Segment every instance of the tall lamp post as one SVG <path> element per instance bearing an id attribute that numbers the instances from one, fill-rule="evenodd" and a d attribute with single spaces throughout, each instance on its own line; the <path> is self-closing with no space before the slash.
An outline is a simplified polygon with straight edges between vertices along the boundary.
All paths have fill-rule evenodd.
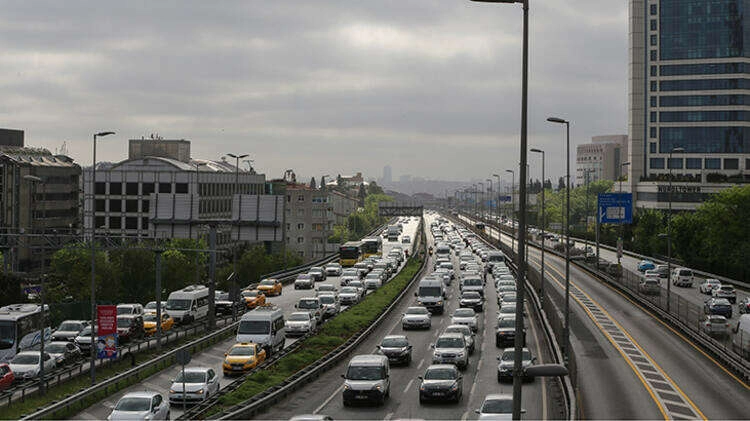
<path id="1" fill-rule="evenodd" d="M 44 311 L 45 303 L 44 261 L 45 257 L 45 251 L 43 247 L 41 255 L 42 255 L 40 277 L 40 295 L 42 318 L 42 323 L 40 339 L 40 354 L 39 373 L 38 375 L 40 382 L 39 388 L 42 395 L 46 394 L 46 385 L 44 379 L 44 352 L 46 328 L 46 312 Z M 45 187 L 45 183 L 42 178 L 32 175 L 23 175 L 23 179 L 34 185 L 32 194 L 31 192 L 32 203 L 30 203 L 31 214 L 30 223 L 30 231 L 34 235 L 34 214 L 36 190 L 38 185 L 42 185 L 42 220 L 45 220 L 46 196 Z"/>
<path id="2" fill-rule="evenodd" d="M 669 313 L 670 309 L 671 289 L 671 253 L 671 228 L 672 206 L 672 185 L 673 175 L 672 171 L 673 167 L 671 163 L 673 153 L 684 153 L 685 149 L 681 147 L 673 147 L 670 151 L 667 165 L 669 169 L 668 205 L 667 226 L 667 245 L 668 249 L 667 272 L 667 312 Z"/>
<path id="3" fill-rule="evenodd" d="M 567 367 L 569 359 L 569 332 L 570 328 L 569 321 L 569 288 L 570 281 L 569 277 L 570 265 L 570 178 L 570 122 L 561 118 L 555 117 L 549 117 L 546 121 L 558 124 L 564 124 L 566 127 L 566 203 L 565 232 L 566 241 L 565 248 L 565 307 L 564 311 L 565 315 L 564 330 L 564 341 L 563 345 L 565 362 Z"/>
<path id="4" fill-rule="evenodd" d="M 513 252 L 515 248 L 515 220 L 514 216 L 515 210 L 515 175 L 514 170 L 508 169 L 504 171 L 512 174 L 511 193 L 511 215 L 510 219 L 511 225 L 511 242 L 512 240 L 511 251 Z"/>
<path id="5" fill-rule="evenodd" d="M 230 299 L 232 302 L 232 309 L 233 321 L 236 321 L 237 317 L 237 309 L 235 304 L 238 300 L 236 288 L 236 281 L 238 276 L 237 269 L 237 248 L 239 247 L 240 227 L 241 203 L 238 197 L 238 210 L 237 233 L 237 237 L 233 249 L 233 264 L 232 289 L 230 293 Z M 236 155 L 237 154 L 228 153 L 227 155 L 236 159 L 235 176 L 234 195 L 240 195 L 239 182 L 239 160 L 249 156 L 248 154 Z"/>
<path id="6" fill-rule="evenodd" d="M 198 213 L 200 214 L 201 210 L 200 203 L 200 196 L 201 196 L 199 180 L 199 170 L 201 166 L 205 166 L 208 164 L 204 162 L 194 162 L 196 169 L 196 182 L 195 193 L 197 198 L 198 204 Z M 200 252 L 195 251 L 195 283 L 196 285 L 200 283 L 200 275 L 199 260 Z M 196 238 L 199 238 L 199 232 L 196 233 Z M 160 323 L 156 326 L 160 328 Z M 200 217 L 196 214 L 196 218 Z"/>
<path id="7" fill-rule="evenodd" d="M 479 209 L 479 219 L 482 220 L 484 219 L 484 207 L 482 201 L 483 201 L 484 191 L 484 184 L 483 182 L 479 182 L 477 183 L 479 188 L 477 192 L 478 198 L 477 198 Z"/>
<path id="8" fill-rule="evenodd" d="M 492 200 L 491 200 L 493 192 L 493 183 L 492 179 L 488 178 L 488 179 L 484 180 L 488 182 L 489 201 L 485 199 L 485 202 L 487 202 L 487 210 L 485 218 L 487 219 L 491 219 L 492 212 L 492 208 L 491 206 Z"/>
<path id="9" fill-rule="evenodd" d="M 90 369 L 91 385 L 95 384 L 96 379 L 95 374 L 95 363 L 97 352 L 95 337 L 95 319 L 96 315 L 95 284 L 95 253 L 96 249 L 95 244 L 96 222 L 96 150 L 97 138 L 116 134 L 112 131 L 106 131 L 93 134 L 93 149 L 91 191 L 91 237 L 90 242 L 91 264 L 91 289 L 90 294 L 91 320 Z"/>
<path id="10" fill-rule="evenodd" d="M 498 241 L 501 245 L 502 243 L 501 231 L 500 226 L 501 226 L 500 219 L 500 212 L 499 208 L 500 204 L 500 177 L 497 173 L 492 176 L 497 178 L 496 188 L 495 203 L 495 221 L 497 224 L 498 230 Z"/>
<path id="11" fill-rule="evenodd" d="M 545 153 L 543 150 L 536 148 L 532 148 L 529 152 L 539 153 L 542 157 L 542 205 L 541 203 L 542 210 L 541 233 L 541 274 L 540 302 L 543 306 L 545 296 L 544 292 L 545 288 L 545 231 L 546 224 L 545 191 L 544 187 L 545 177 Z"/>
<path id="12" fill-rule="evenodd" d="M 586 188 L 585 214 L 585 220 L 586 234 L 588 233 L 588 228 L 589 206 L 589 182 L 590 184 L 589 174 L 594 171 L 592 168 L 584 168 L 584 177 Z M 585 234 L 584 238 L 585 242 L 584 253 L 584 259 L 586 262 L 586 256 L 588 252 L 588 238 Z"/>
<path id="13" fill-rule="evenodd" d="M 478 1 L 497 3 L 518 3 L 522 4 L 523 18 L 522 65 L 521 125 L 520 130 L 520 150 L 519 175 L 521 180 L 526 180 L 528 143 L 527 138 L 528 92 L 528 61 L 529 39 L 528 31 L 529 9 L 529 0 L 473 0 Z M 513 400 L 513 420 L 519 420 L 521 415 L 521 389 L 523 378 L 522 366 L 523 328 L 522 323 L 516 324 L 514 363 Z M 526 263 L 524 250 L 526 238 L 526 202 L 520 202 L 518 268 L 519 282 L 523 283 L 526 278 Z M 524 288 L 522 283 L 518 289 L 518 299 L 516 309 L 516 320 L 523 320 L 523 314 Z M 520 188 L 520 197 L 526 197 L 526 187 L 525 182 Z"/>
<path id="14" fill-rule="evenodd" d="M 621 264 L 621 259 L 623 247 L 623 227 L 622 220 L 624 217 L 624 215 L 620 215 L 621 216 L 620 220 L 617 248 L 618 266 L 619 268 Z M 630 165 L 630 162 L 623 162 L 620 167 L 619 188 L 619 193 L 622 193 L 623 168 Z"/>

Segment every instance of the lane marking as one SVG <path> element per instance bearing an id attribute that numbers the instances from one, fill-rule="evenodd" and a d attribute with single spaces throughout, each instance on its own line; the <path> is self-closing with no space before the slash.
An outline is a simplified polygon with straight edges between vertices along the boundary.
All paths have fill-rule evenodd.
<path id="1" fill-rule="evenodd" d="M 414 379 L 411 379 L 407 384 L 403 392 L 403 394 L 406 394 L 409 390 L 411 387 L 413 383 Z"/>
<path id="2" fill-rule="evenodd" d="M 337 388 L 322 404 L 313 411 L 313 414 L 316 415 L 326 406 L 330 403 L 332 399 L 339 395 L 339 393 L 343 388 L 343 384 Z"/>
<path id="3" fill-rule="evenodd" d="M 384 421 L 388 421 L 393 417 L 394 413 L 393 412 L 389 412 L 391 413 L 388 413 L 384 419 Z"/>
<path id="4" fill-rule="evenodd" d="M 468 419 L 469 411 L 466 411 L 462 416 L 461 421 L 466 421 Z"/>
<path id="5" fill-rule="evenodd" d="M 420 369 L 423 364 L 424 364 L 425 360 L 424 357 L 421 361 L 420 359 L 419 365 L 418 363 L 417 369 Z"/>

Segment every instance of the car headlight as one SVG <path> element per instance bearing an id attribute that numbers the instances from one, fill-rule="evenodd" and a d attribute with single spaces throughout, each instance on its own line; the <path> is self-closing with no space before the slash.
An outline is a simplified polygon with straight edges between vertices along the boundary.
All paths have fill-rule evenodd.
<path id="1" fill-rule="evenodd" d="M 351 388 L 349 384 L 345 383 L 343 389 L 345 390 L 349 390 Z"/>
<path id="2" fill-rule="evenodd" d="M 463 351 L 458 351 L 456 355 L 461 358 L 462 357 L 466 356 L 465 355 L 465 352 Z"/>
<path id="3" fill-rule="evenodd" d="M 382 390 L 382 386 L 380 385 L 375 385 L 372 389 L 372 390 L 376 390 L 380 391 Z"/>
<path id="4" fill-rule="evenodd" d="M 443 304 L 442 300 L 441 300 L 437 302 L 437 305 L 442 305 Z"/>
<path id="5" fill-rule="evenodd" d="M 401 355 L 404 355 L 408 353 L 410 351 L 408 350 L 410 349 L 406 348 L 401 351 Z"/>
<path id="6" fill-rule="evenodd" d="M 179 393 L 177 392 L 173 389 L 170 388 L 169 393 L 172 394 Z"/>
<path id="7" fill-rule="evenodd" d="M 200 389 L 194 392 L 194 393 L 198 394 L 202 394 L 204 393 L 204 389 Z"/>
<path id="8" fill-rule="evenodd" d="M 458 383 L 454 383 L 451 387 L 450 390 L 453 391 L 457 391 L 458 389 Z"/>

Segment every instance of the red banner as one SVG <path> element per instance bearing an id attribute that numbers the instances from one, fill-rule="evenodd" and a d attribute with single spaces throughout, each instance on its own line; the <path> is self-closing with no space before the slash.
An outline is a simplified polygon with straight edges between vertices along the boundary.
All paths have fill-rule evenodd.
<path id="1" fill-rule="evenodd" d="M 102 336 L 111 335 L 117 333 L 117 310 L 116 305 L 97 305 L 97 335 Z"/>

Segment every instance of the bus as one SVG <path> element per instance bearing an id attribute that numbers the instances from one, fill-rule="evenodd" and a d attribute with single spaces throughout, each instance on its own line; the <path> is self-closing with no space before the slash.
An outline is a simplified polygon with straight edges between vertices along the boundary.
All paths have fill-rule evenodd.
<path id="1" fill-rule="evenodd" d="M 26 304 L 13 304 L 0 307 L 0 363 L 8 363 L 18 352 L 29 350 L 39 346 L 41 341 L 42 326 L 46 325 L 44 329 L 45 341 L 49 341 L 52 333 L 48 323 L 44 323 L 45 319 L 42 314 L 42 309 L 40 305 L 28 303 Z M 48 319 L 49 316 L 49 309 L 46 305 L 44 309 Z"/>
<path id="2" fill-rule="evenodd" d="M 363 243 L 360 241 L 350 241 L 340 246 L 339 252 L 340 256 L 340 264 L 345 267 L 349 267 L 353 266 L 357 263 L 362 260 L 363 256 Z"/>
<path id="3" fill-rule="evenodd" d="M 363 257 L 366 258 L 372 256 L 378 256 L 378 257 L 382 255 L 382 238 L 378 236 L 379 237 L 372 237 L 364 238 L 362 241 Z"/>

